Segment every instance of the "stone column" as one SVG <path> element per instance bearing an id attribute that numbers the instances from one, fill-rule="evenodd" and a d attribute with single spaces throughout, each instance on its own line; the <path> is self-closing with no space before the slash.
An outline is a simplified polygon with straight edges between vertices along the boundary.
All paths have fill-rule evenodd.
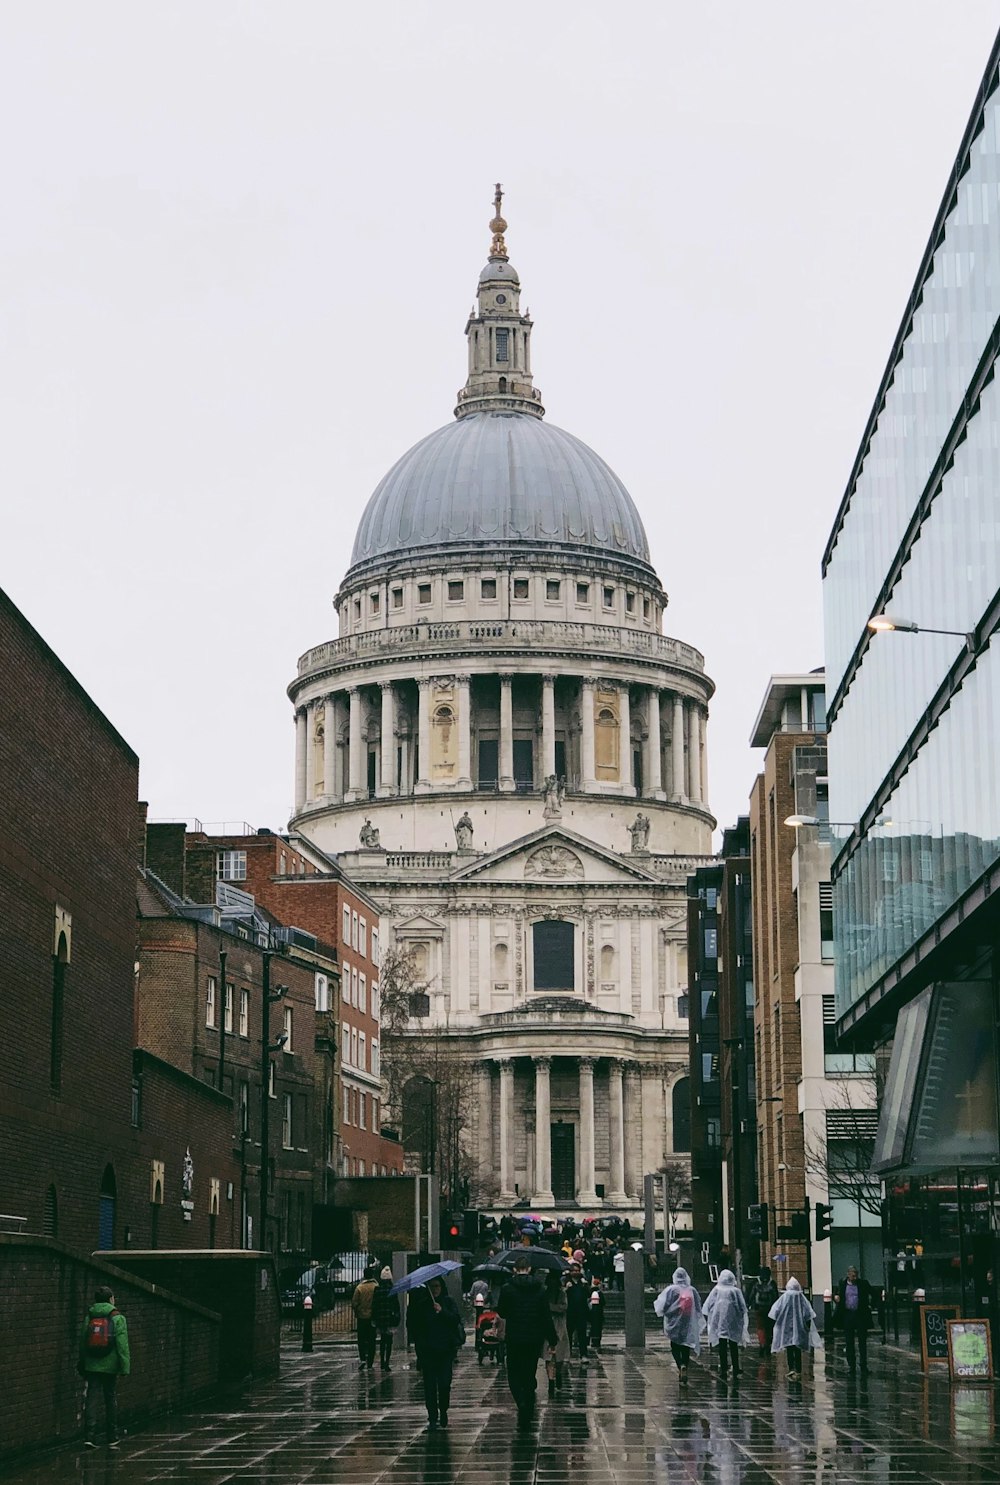
<path id="1" fill-rule="evenodd" d="M 664 800 L 666 796 L 662 784 L 660 693 L 657 687 L 649 687 L 647 710 L 648 715 L 646 775 L 644 791 L 647 797 L 657 800 Z"/>
<path id="2" fill-rule="evenodd" d="M 673 698 L 673 718 L 671 743 L 672 759 L 672 798 L 675 803 L 687 803 L 685 776 L 685 751 L 684 746 L 685 722 L 683 698 L 676 693 Z"/>
<path id="3" fill-rule="evenodd" d="M 701 720 L 700 711 L 696 702 L 692 701 L 689 705 L 688 714 L 689 724 L 688 763 L 688 796 L 692 804 L 700 804 L 702 800 L 701 785 Z"/>
<path id="4" fill-rule="evenodd" d="M 362 724 L 363 718 L 363 701 L 359 687 L 349 687 L 349 787 L 348 796 L 350 800 L 361 800 L 367 796 L 366 770 L 363 752 Z"/>
<path id="5" fill-rule="evenodd" d="M 543 1207 L 555 1206 L 554 1197 L 551 1188 L 551 1134 L 550 1057 L 537 1055 L 533 1058 L 535 1073 L 535 1189 L 532 1200 L 535 1205 Z"/>
<path id="6" fill-rule="evenodd" d="M 499 1141 L 500 1192 L 497 1200 L 501 1206 L 508 1206 L 516 1200 L 513 1181 L 513 1150 L 512 1146 L 513 1100 L 513 1065 L 510 1058 L 499 1059 L 500 1079 Z"/>
<path id="7" fill-rule="evenodd" d="M 581 1207 L 596 1207 L 599 1201 L 595 1189 L 594 1094 L 594 1069 L 595 1059 L 591 1057 L 580 1057 L 579 1065 L 580 1189 L 577 1194 L 577 1204 Z"/>
<path id="8" fill-rule="evenodd" d="M 628 1198 L 641 1198 L 642 1168 L 642 1130 L 640 1077 L 638 1065 L 629 1061 L 625 1064 L 624 1103 L 624 1139 L 625 1161 L 624 1187 Z"/>
<path id="9" fill-rule="evenodd" d="M 630 690 L 627 684 L 619 687 L 619 773 L 622 792 L 634 796 L 636 792 L 632 775 L 631 716 L 630 718 Z"/>
<path id="10" fill-rule="evenodd" d="M 456 787 L 461 790 L 472 790 L 471 767 L 471 710 L 470 677 L 466 675 L 457 675 L 456 680 L 458 691 L 458 775 Z"/>
<path id="11" fill-rule="evenodd" d="M 431 741 L 430 696 L 431 680 L 427 677 L 421 677 L 417 679 L 419 698 L 418 709 L 418 752 L 417 775 L 414 787 L 414 793 L 430 792 L 431 787 Z"/>
<path id="12" fill-rule="evenodd" d="M 500 674 L 500 723 L 499 752 L 500 773 L 499 786 L 501 792 L 513 792 L 515 787 L 513 772 L 513 719 L 512 696 L 512 676 L 508 674 Z"/>
<path id="13" fill-rule="evenodd" d="M 335 774 L 336 750 L 336 707 L 334 694 L 329 694 L 324 701 L 324 794 L 329 798 L 335 798 L 337 790 L 337 784 Z"/>
<path id="14" fill-rule="evenodd" d="M 489 1060 L 484 1060 L 479 1066 L 479 1156 L 480 1178 L 481 1182 L 488 1182 L 495 1168 L 493 1141 L 492 1102 L 492 1068 Z"/>
<path id="15" fill-rule="evenodd" d="M 623 1205 L 626 1200 L 624 1185 L 624 1114 L 622 1070 L 622 1062 L 618 1059 L 612 1059 L 609 1064 L 609 1105 L 610 1189 L 606 1201 L 611 1205 Z"/>
<path id="16" fill-rule="evenodd" d="M 311 804 L 315 795 L 315 760 L 316 746 L 315 727 L 316 703 L 312 700 L 307 707 L 305 775 L 305 784 L 306 802 Z"/>
<path id="17" fill-rule="evenodd" d="M 297 709 L 295 716 L 296 737 L 295 742 L 295 808 L 297 814 L 303 808 L 306 798 L 306 759 L 307 717 L 305 707 Z"/>
<path id="18" fill-rule="evenodd" d="M 380 682 L 381 694 L 381 725 L 380 756 L 381 760 L 379 797 L 393 797 L 397 792 L 395 780 L 396 769 L 395 726 L 395 700 L 394 687 L 391 681 Z"/>
<path id="19" fill-rule="evenodd" d="M 555 758 L 555 718 L 554 695 L 554 675 L 548 674 L 542 676 L 542 774 L 543 780 L 556 773 Z"/>
<path id="20" fill-rule="evenodd" d="M 708 716 L 707 711 L 701 714 L 700 739 L 701 746 L 700 753 L 701 800 L 707 807 L 708 799 L 707 768 L 707 726 Z"/>
<path id="21" fill-rule="evenodd" d="M 581 682 L 581 787 L 584 792 L 594 792 L 596 787 L 594 701 L 594 682 L 592 678 L 584 677 Z"/>

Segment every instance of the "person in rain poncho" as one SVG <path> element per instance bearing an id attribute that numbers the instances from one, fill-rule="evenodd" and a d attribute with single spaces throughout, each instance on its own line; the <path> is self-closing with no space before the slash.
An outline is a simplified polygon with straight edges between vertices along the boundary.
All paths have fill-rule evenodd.
<path id="1" fill-rule="evenodd" d="M 671 1283 L 654 1300 L 654 1313 L 663 1319 L 663 1328 L 670 1342 L 671 1350 L 679 1371 L 679 1380 L 685 1384 L 688 1379 L 688 1367 L 691 1353 L 699 1354 L 702 1323 L 702 1306 L 699 1294 L 692 1286 L 687 1272 L 679 1267 L 673 1274 Z"/>
<path id="2" fill-rule="evenodd" d="M 797 1279 L 790 1277 L 784 1291 L 769 1312 L 769 1318 L 775 1322 L 771 1350 L 776 1354 L 784 1349 L 787 1353 L 788 1373 L 789 1380 L 799 1380 L 801 1376 L 802 1350 L 822 1345 L 815 1323 L 815 1312 L 803 1292 Z"/>
<path id="3" fill-rule="evenodd" d="M 750 1343 L 747 1303 L 737 1284 L 735 1275 L 729 1268 L 720 1272 L 718 1282 L 705 1301 L 704 1315 L 708 1323 L 708 1344 L 718 1347 L 721 1378 L 727 1378 L 730 1359 L 734 1377 L 740 1376 L 739 1347 Z"/>

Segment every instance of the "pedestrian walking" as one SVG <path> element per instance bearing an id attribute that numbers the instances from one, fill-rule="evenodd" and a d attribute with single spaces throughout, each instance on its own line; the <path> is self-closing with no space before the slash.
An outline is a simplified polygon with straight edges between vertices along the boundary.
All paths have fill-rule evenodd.
<path id="1" fill-rule="evenodd" d="M 567 1326 L 567 1299 L 559 1273 L 550 1273 L 546 1283 L 546 1292 L 550 1313 L 558 1340 L 554 1346 L 546 1341 L 545 1357 L 548 1382 L 548 1396 L 552 1398 L 563 1385 L 565 1364 L 569 1357 L 569 1340 Z"/>
<path id="2" fill-rule="evenodd" d="M 575 1343 L 581 1362 L 586 1364 L 588 1357 L 588 1294 L 579 1269 L 575 1264 L 566 1275 L 565 1290 L 567 1305 L 567 1318 L 568 1344 L 570 1355 Z"/>
<path id="3" fill-rule="evenodd" d="M 447 1428 L 451 1386 L 455 1357 L 459 1348 L 465 1342 L 465 1332 L 458 1309 L 453 1299 L 448 1295 L 440 1278 L 432 1278 L 424 1287 L 427 1297 L 427 1303 L 418 1303 L 411 1321 L 411 1329 L 420 1359 L 429 1432 Z"/>
<path id="4" fill-rule="evenodd" d="M 688 1379 L 688 1370 L 691 1354 L 699 1355 L 702 1324 L 702 1306 L 700 1296 L 691 1284 L 688 1273 L 681 1267 L 674 1271 L 671 1283 L 655 1298 L 654 1313 L 663 1320 L 663 1328 L 669 1339 L 672 1353 L 679 1372 L 679 1381 L 686 1386 Z"/>
<path id="5" fill-rule="evenodd" d="M 861 1372 L 866 1373 L 868 1368 L 867 1355 L 867 1334 L 872 1322 L 872 1290 L 869 1281 L 859 1278 L 857 1267 L 852 1265 L 848 1268 L 846 1276 L 838 1283 L 835 1293 L 834 1325 L 842 1329 L 844 1334 L 846 1357 L 849 1370 L 855 1372 L 859 1358 Z"/>
<path id="6" fill-rule="evenodd" d="M 625 1282 L 625 1252 L 619 1247 L 615 1252 L 613 1258 L 613 1264 L 614 1282 L 616 1290 L 620 1292 L 624 1292 Z"/>
<path id="7" fill-rule="evenodd" d="M 815 1322 L 815 1312 L 802 1290 L 798 1280 L 793 1277 L 788 1279 L 785 1289 L 770 1311 L 770 1318 L 774 1323 L 772 1351 L 775 1355 L 784 1349 L 787 1353 L 788 1380 L 800 1381 L 802 1372 L 802 1351 L 822 1345 Z"/>
<path id="8" fill-rule="evenodd" d="M 595 1276 L 592 1280 L 590 1292 L 588 1298 L 588 1339 L 591 1347 L 595 1352 L 600 1352 L 602 1343 L 605 1308 L 605 1301 L 600 1278 Z"/>
<path id="9" fill-rule="evenodd" d="M 512 1279 L 504 1287 L 499 1298 L 498 1312 L 503 1322 L 508 1384 L 518 1410 L 518 1421 L 523 1426 L 529 1423 L 535 1410 L 538 1361 L 545 1341 L 554 1347 L 558 1345 L 558 1336 L 544 1291 L 532 1276 L 529 1257 L 525 1255 L 515 1260 Z"/>
<path id="10" fill-rule="evenodd" d="M 119 1446 L 117 1411 L 117 1382 L 119 1377 L 130 1375 L 130 1354 L 127 1323 L 124 1315 L 116 1308 L 114 1294 L 110 1287 L 100 1286 L 95 1289 L 94 1300 L 89 1309 L 79 1339 L 78 1371 L 86 1381 L 84 1445 L 97 1448 L 98 1416 L 99 1406 L 103 1401 L 107 1446 L 113 1449 Z"/>
<path id="11" fill-rule="evenodd" d="M 351 1303 L 356 1322 L 357 1342 L 360 1370 L 373 1370 L 377 1336 L 376 1328 L 372 1318 L 372 1310 L 375 1294 L 378 1287 L 378 1265 L 371 1265 L 365 1270 L 363 1279 L 355 1288 Z"/>
<path id="12" fill-rule="evenodd" d="M 774 1324 L 770 1317 L 770 1310 L 779 1297 L 779 1291 L 768 1266 L 762 1266 L 758 1276 L 752 1283 L 747 1296 L 748 1305 L 755 1317 L 759 1354 L 762 1358 L 770 1355 Z"/>
<path id="13" fill-rule="evenodd" d="M 401 1311 L 398 1297 L 391 1293 L 393 1278 L 391 1269 L 387 1266 L 381 1270 L 378 1286 L 372 1298 L 371 1319 L 378 1337 L 380 1370 L 385 1371 L 391 1370 L 391 1357 L 394 1339 L 394 1333 L 401 1323 Z"/>
<path id="14" fill-rule="evenodd" d="M 707 1323 L 709 1344 L 718 1348 L 720 1377 L 726 1380 L 731 1362 L 734 1379 L 740 1375 L 739 1348 L 750 1344 L 747 1302 L 737 1284 L 735 1274 L 729 1269 L 723 1269 L 716 1284 L 705 1301 L 704 1314 Z"/>

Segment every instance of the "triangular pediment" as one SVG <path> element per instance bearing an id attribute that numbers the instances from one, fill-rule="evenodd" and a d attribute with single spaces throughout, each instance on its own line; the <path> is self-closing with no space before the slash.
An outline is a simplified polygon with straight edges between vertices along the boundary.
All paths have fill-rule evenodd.
<path id="1" fill-rule="evenodd" d="M 441 933 L 443 929 L 442 922 L 422 914 L 417 914 L 395 924 L 393 931 L 396 936 L 411 934 Z"/>
<path id="2" fill-rule="evenodd" d="M 552 824 L 519 838 L 453 872 L 450 879 L 454 882 L 514 882 L 521 883 L 540 882 L 556 885 L 573 885 L 577 883 L 649 883 L 660 881 L 648 865 L 627 859 L 561 826 Z"/>

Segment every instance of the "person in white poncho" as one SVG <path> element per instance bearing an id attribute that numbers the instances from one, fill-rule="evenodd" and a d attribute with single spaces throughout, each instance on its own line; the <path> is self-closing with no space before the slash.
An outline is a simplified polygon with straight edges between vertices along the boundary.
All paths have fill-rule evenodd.
<path id="1" fill-rule="evenodd" d="M 730 1269 L 723 1269 L 717 1283 L 705 1301 L 704 1316 L 708 1323 L 708 1338 L 710 1346 L 718 1346 L 720 1376 L 727 1379 L 730 1359 L 734 1377 L 740 1376 L 739 1347 L 750 1343 L 747 1303 L 737 1284 L 735 1275 Z"/>
<path id="2" fill-rule="evenodd" d="M 699 1354 L 702 1323 L 702 1306 L 700 1296 L 691 1284 L 689 1276 L 683 1268 L 678 1268 L 673 1274 L 671 1283 L 655 1298 L 654 1313 L 663 1320 L 663 1328 L 669 1339 L 672 1353 L 679 1370 L 679 1380 L 685 1384 L 688 1379 L 688 1366 L 691 1353 Z"/>
<path id="3" fill-rule="evenodd" d="M 804 1294 L 798 1281 L 790 1277 L 784 1291 L 769 1312 L 769 1318 L 774 1321 L 772 1352 L 776 1354 L 785 1349 L 787 1354 L 789 1380 L 799 1380 L 801 1376 L 802 1350 L 820 1346 L 822 1342 L 815 1325 L 815 1312 Z"/>

